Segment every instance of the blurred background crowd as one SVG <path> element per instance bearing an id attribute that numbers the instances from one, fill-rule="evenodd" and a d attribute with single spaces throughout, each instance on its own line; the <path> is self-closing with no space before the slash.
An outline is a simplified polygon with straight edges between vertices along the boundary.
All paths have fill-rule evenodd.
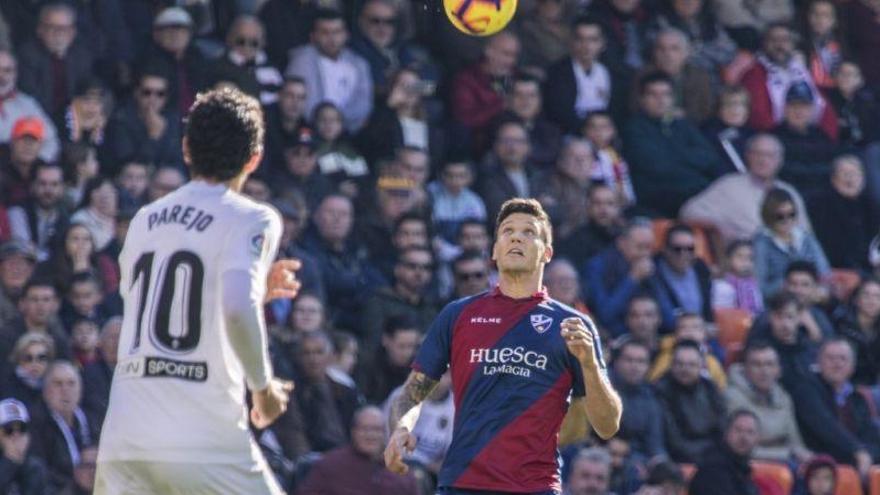
<path id="1" fill-rule="evenodd" d="M 549 295 L 591 315 L 602 333 L 610 375 L 625 403 L 620 434 L 606 442 L 590 434 L 586 417 L 568 416 L 562 431 L 564 489 L 572 495 L 690 493 L 697 495 L 855 494 L 880 489 L 878 409 L 880 405 L 880 101 L 880 0 L 522 0 L 510 28 L 486 39 L 455 32 L 436 0 L 0 0 L 0 399 L 0 492 L 21 494 L 90 493 L 121 323 L 117 256 L 136 210 L 188 181 L 180 144 L 186 113 L 199 90 L 232 85 L 258 98 L 265 108 L 266 134 L 262 166 L 244 185 L 244 194 L 277 207 L 285 222 L 280 256 L 302 259 L 300 296 L 266 305 L 275 374 L 297 381 L 289 410 L 275 425 L 254 435 L 289 493 L 428 494 L 449 443 L 455 417 L 447 377 L 427 401 L 417 431 L 420 441 L 407 476 L 394 476 L 381 467 L 388 399 L 399 388 L 427 327 L 444 303 L 490 289 L 497 277 L 490 255 L 493 219 L 502 202 L 514 196 L 538 197 L 554 221 L 554 259 L 544 274 Z"/>

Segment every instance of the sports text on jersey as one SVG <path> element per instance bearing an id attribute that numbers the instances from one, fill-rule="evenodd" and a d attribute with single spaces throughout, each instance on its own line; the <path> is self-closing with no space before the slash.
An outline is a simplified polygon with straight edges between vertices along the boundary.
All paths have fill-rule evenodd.
<path id="1" fill-rule="evenodd" d="M 161 211 L 150 213 L 148 217 L 148 230 L 152 231 L 154 227 L 158 227 L 164 225 L 176 224 L 183 225 L 187 231 L 194 229 L 199 232 L 202 232 L 210 226 L 213 221 L 214 217 L 203 210 L 191 206 L 175 205 L 170 207 L 165 207 Z"/>
<path id="2" fill-rule="evenodd" d="M 509 374 L 529 378 L 533 369 L 546 370 L 548 357 L 544 354 L 526 350 L 523 346 L 514 347 L 470 349 L 470 363 L 483 363 L 492 365 L 483 367 L 483 375 Z M 526 366 L 519 366 L 521 364 Z"/>
<path id="3" fill-rule="evenodd" d="M 498 317 L 485 317 L 477 316 L 470 319 L 470 324 L 502 324 L 502 318 Z"/>
<path id="4" fill-rule="evenodd" d="M 181 361 L 158 357 L 139 357 L 117 362 L 115 374 L 122 378 L 156 377 L 167 378 L 175 378 L 189 381 L 206 382 L 208 375 L 208 367 L 206 362 L 195 362 Z"/>

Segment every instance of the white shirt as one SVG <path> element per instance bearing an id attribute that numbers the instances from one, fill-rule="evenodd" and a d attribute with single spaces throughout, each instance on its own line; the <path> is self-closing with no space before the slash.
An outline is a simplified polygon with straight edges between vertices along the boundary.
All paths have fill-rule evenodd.
<path id="1" fill-rule="evenodd" d="M 610 100 L 611 92 L 611 80 L 608 72 L 604 65 L 598 62 L 593 62 L 591 69 L 587 72 L 578 62 L 573 60 L 572 64 L 577 87 L 577 96 L 575 104 L 575 109 L 579 117 L 583 118 L 588 113 L 592 111 L 603 110 L 607 109 Z"/>
<path id="2" fill-rule="evenodd" d="M 324 56 L 318 56 L 318 64 L 323 90 L 324 99 L 334 103 L 338 108 L 344 112 L 344 106 L 348 103 L 357 84 L 357 69 L 341 57 L 334 60 Z"/>
<path id="3" fill-rule="evenodd" d="M 403 142 L 405 146 L 415 147 L 420 149 L 427 150 L 429 144 L 428 127 L 425 121 L 415 119 L 407 117 L 400 117 L 400 121 L 403 137 Z"/>
<path id="4" fill-rule="evenodd" d="M 245 395 L 245 380 L 260 387 L 272 376 L 265 343 L 266 329 L 260 312 L 268 271 L 277 251 L 282 227 L 279 213 L 222 186 L 194 180 L 170 194 L 142 208 L 133 219 L 120 258 L 121 277 L 120 290 L 125 307 L 116 366 L 99 454 L 99 462 L 122 460 L 207 463 L 251 463 L 261 457 L 249 431 Z M 235 287 L 223 287 L 229 275 L 245 274 L 245 285 L 251 289 L 240 298 L 246 305 L 253 301 L 257 328 L 249 328 L 250 335 L 262 339 L 262 355 L 256 357 L 259 373 L 246 373 L 253 368 L 254 358 L 242 362 L 240 320 L 231 318 L 228 292 Z"/>
<path id="5" fill-rule="evenodd" d="M 416 449 L 411 453 L 405 455 L 405 459 L 417 462 L 426 466 L 442 463 L 444 459 L 452 440 L 453 427 L 455 412 L 455 406 L 452 393 L 449 393 L 445 399 L 438 401 L 427 400 L 423 401 L 419 416 L 412 433 L 417 437 Z M 386 417 L 389 413 L 391 403 L 403 392 L 403 387 L 399 387 L 390 394 L 383 407 Z"/>

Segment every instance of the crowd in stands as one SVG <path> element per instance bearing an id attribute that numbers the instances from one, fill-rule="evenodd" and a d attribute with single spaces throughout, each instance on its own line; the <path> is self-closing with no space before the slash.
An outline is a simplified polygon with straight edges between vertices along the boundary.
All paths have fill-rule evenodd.
<path id="1" fill-rule="evenodd" d="M 296 494 L 430 494 L 456 421 L 448 376 L 425 402 L 407 476 L 393 475 L 381 463 L 389 398 L 398 393 L 429 324 L 447 302 L 491 289 L 498 277 L 490 257 L 494 217 L 503 201 L 518 196 L 538 198 L 552 217 L 555 255 L 544 275 L 548 295 L 591 315 L 602 333 L 611 380 L 624 400 L 623 422 L 617 436 L 602 442 L 573 411 L 560 433 L 566 494 L 682 494 L 704 495 L 852 494 L 880 475 L 880 326 L 880 0 L 521 0 L 511 27 L 489 38 L 467 36 L 452 28 L 439 0 L 0 0 L 0 444 L 0 493 L 91 494 L 98 441 L 116 360 L 122 310 L 118 256 L 136 210 L 189 181 L 181 144 L 186 115 L 200 90 L 236 86 L 262 102 L 266 127 L 262 163 L 242 192 L 277 209 L 285 227 L 279 256 L 302 260 L 300 295 L 265 306 L 274 372 L 297 383 L 288 412 L 255 436 L 284 489 Z"/>

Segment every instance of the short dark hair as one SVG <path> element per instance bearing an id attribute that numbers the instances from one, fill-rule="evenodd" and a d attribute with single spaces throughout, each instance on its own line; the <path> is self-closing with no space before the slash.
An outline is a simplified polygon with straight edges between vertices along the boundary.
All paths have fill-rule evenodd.
<path id="1" fill-rule="evenodd" d="M 495 227 L 495 233 L 497 237 L 499 227 L 506 218 L 513 214 L 520 213 L 536 217 L 542 226 L 542 237 L 546 244 L 551 245 L 553 240 L 552 225 L 548 215 L 540 203 L 540 202 L 532 198 L 514 198 L 508 200 L 503 203 L 496 218 Z"/>
<path id="2" fill-rule="evenodd" d="M 775 348 L 772 345 L 769 341 L 762 339 L 757 339 L 747 344 L 742 354 L 744 362 L 748 360 L 749 356 L 754 353 L 769 350 L 776 352 Z"/>
<path id="3" fill-rule="evenodd" d="M 794 305 L 799 309 L 801 308 L 801 304 L 796 296 L 790 292 L 783 290 L 771 296 L 767 301 L 767 308 L 772 312 L 776 312 L 781 310 L 790 305 Z"/>
<path id="4" fill-rule="evenodd" d="M 795 260 L 788 264 L 785 271 L 785 279 L 792 273 L 804 273 L 810 276 L 815 281 L 819 281 L 819 275 L 815 263 L 804 260 Z"/>
<path id="5" fill-rule="evenodd" d="M 699 355 L 703 356 L 703 351 L 700 346 L 696 341 L 688 339 L 684 339 L 676 342 L 673 347 L 673 353 L 672 351 L 673 358 L 680 350 L 687 349 L 691 349 L 698 353 Z"/>
<path id="6" fill-rule="evenodd" d="M 430 239 L 430 228 L 428 220 L 420 214 L 414 211 L 410 211 L 401 215 L 394 223 L 392 232 L 395 233 L 399 230 L 404 223 L 416 221 L 421 223 L 425 226 L 427 235 Z"/>
<path id="7" fill-rule="evenodd" d="M 653 84 L 660 83 L 664 83 L 673 88 L 674 86 L 672 79 L 664 73 L 659 71 L 654 71 L 646 74 L 639 79 L 638 83 L 639 95 L 644 95 L 648 87 Z"/>
<path id="8" fill-rule="evenodd" d="M 385 322 L 383 329 L 383 335 L 393 338 L 399 331 L 408 330 L 422 331 L 416 318 L 408 314 L 396 314 L 389 317 Z"/>
<path id="9" fill-rule="evenodd" d="M 410 253 L 418 252 L 421 253 L 427 253 L 430 257 L 433 264 L 435 257 L 433 252 L 428 246 L 420 245 L 414 245 L 401 250 L 397 253 L 397 262 L 401 262 L 402 259 Z"/>
<path id="10" fill-rule="evenodd" d="M 101 288 L 101 282 L 92 273 L 86 272 L 80 272 L 82 273 L 77 273 L 72 276 L 68 289 L 69 291 L 72 287 L 77 284 L 88 283 L 93 283 L 98 290 L 102 289 Z"/>
<path id="11" fill-rule="evenodd" d="M 634 339 L 630 335 L 626 334 L 619 339 L 615 340 L 612 346 L 612 365 L 616 362 L 619 357 L 624 353 L 627 348 L 632 347 L 637 347 L 643 349 L 648 355 L 650 360 L 651 351 L 647 344 L 639 340 Z"/>
<path id="12" fill-rule="evenodd" d="M 345 19 L 342 13 L 337 10 L 328 8 L 320 8 L 315 11 L 312 22 L 310 31 L 314 32 L 319 22 L 328 21 L 334 21 L 338 20 L 345 23 Z"/>
<path id="13" fill-rule="evenodd" d="M 61 172 L 62 176 L 62 180 L 64 180 L 64 170 L 59 163 L 52 162 L 46 162 L 38 159 L 34 164 L 31 171 L 30 176 L 30 182 L 33 183 L 36 179 L 41 171 L 47 169 L 57 169 Z"/>
<path id="14" fill-rule="evenodd" d="M 658 300 L 654 296 L 649 293 L 644 291 L 640 291 L 630 298 L 630 300 L 626 303 L 626 307 L 625 314 L 629 313 L 630 309 L 636 302 L 641 301 L 649 301 L 655 305 L 659 310 L 659 304 Z"/>
<path id="15" fill-rule="evenodd" d="M 199 94 L 186 123 L 185 138 L 187 142 L 192 174 L 223 181 L 236 177 L 251 158 L 261 153 L 264 133 L 263 113 L 257 100 L 236 89 L 225 88 Z"/>
<path id="16" fill-rule="evenodd" d="M 513 81 L 513 85 L 522 84 L 534 84 L 538 85 L 540 90 L 540 80 L 534 76 L 524 73 L 519 73 L 515 75 Z"/>
<path id="17" fill-rule="evenodd" d="M 746 247 L 752 248 L 752 244 L 751 240 L 741 239 L 730 242 L 725 250 L 725 256 L 729 259 L 735 252 L 741 248 Z"/>
<path id="18" fill-rule="evenodd" d="M 64 145 L 62 151 L 63 164 L 65 180 L 69 183 L 73 183 L 76 178 L 76 166 L 84 162 L 88 159 L 90 153 L 95 152 L 95 147 L 85 142 L 71 142 Z"/>
<path id="19" fill-rule="evenodd" d="M 453 260 L 452 265 L 453 271 L 454 273 L 459 264 L 471 261 L 478 260 L 486 262 L 486 258 L 483 254 L 476 250 L 466 250 L 459 255 Z"/>
<path id="20" fill-rule="evenodd" d="M 761 219 L 767 227 L 775 223 L 775 212 L 782 204 L 791 203 L 795 208 L 796 213 L 800 213 L 794 199 L 794 196 L 788 191 L 778 187 L 774 187 L 767 192 L 761 206 Z"/>
<path id="21" fill-rule="evenodd" d="M 86 182 L 83 189 L 82 197 L 78 206 L 77 209 L 85 208 L 89 206 L 91 201 L 91 197 L 94 191 L 98 189 L 105 184 L 109 184 L 116 190 L 116 185 L 110 178 L 99 175 L 97 175 Z"/>
<path id="22" fill-rule="evenodd" d="M 672 237 L 676 234 L 683 233 L 691 235 L 693 238 L 694 234 L 694 229 L 687 225 L 683 223 L 675 223 L 667 230 L 665 238 L 665 246 L 669 247 Z"/>
<path id="23" fill-rule="evenodd" d="M 602 23 L 597 17 L 588 15 L 582 15 L 577 17 L 576 17 L 571 26 L 571 30 L 572 32 L 576 31 L 578 27 L 583 26 L 594 26 L 598 28 L 604 37 L 604 27 Z"/>
<path id="24" fill-rule="evenodd" d="M 724 431 L 727 432 L 732 426 L 735 421 L 742 417 L 749 417 L 753 419 L 760 428 L 761 423 L 760 419 L 756 413 L 750 410 L 742 408 L 740 408 L 733 411 L 727 416 L 724 427 Z"/>
<path id="25" fill-rule="evenodd" d="M 33 276 L 27 281 L 21 293 L 25 297 L 32 288 L 51 288 L 57 298 L 59 293 L 57 285 L 49 278 L 45 276 Z"/>

